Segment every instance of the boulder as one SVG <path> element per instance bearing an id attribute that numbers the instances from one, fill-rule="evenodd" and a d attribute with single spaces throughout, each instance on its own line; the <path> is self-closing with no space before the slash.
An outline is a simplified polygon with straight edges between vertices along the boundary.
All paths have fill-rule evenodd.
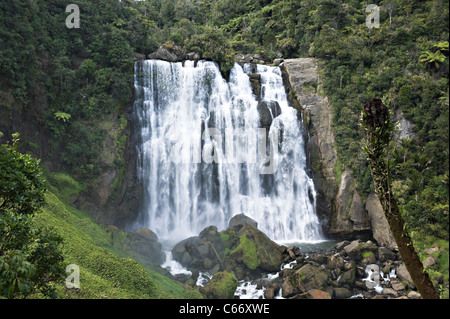
<path id="1" fill-rule="evenodd" d="M 228 227 L 234 229 L 232 230 L 238 231 L 243 227 L 245 223 L 248 223 L 252 225 L 256 228 L 258 227 L 258 223 L 256 221 L 249 217 L 243 214 L 238 214 L 236 215 L 230 219 Z"/>
<path id="2" fill-rule="evenodd" d="M 309 294 L 308 299 L 331 299 L 331 297 L 329 293 L 319 289 L 312 289 L 308 291 L 307 290 L 308 296 Z"/>
<path id="3" fill-rule="evenodd" d="M 425 249 L 425 252 L 430 255 L 431 254 L 439 250 L 439 247 L 435 247 L 437 246 L 433 247 L 432 247 Z"/>
<path id="4" fill-rule="evenodd" d="M 355 184 L 356 182 L 349 169 L 345 169 L 341 176 L 336 194 L 333 201 L 334 211 L 331 221 L 331 232 L 337 235 L 348 237 L 348 234 L 353 234 L 351 238 L 355 238 L 355 233 L 359 233 L 363 234 L 370 231 L 370 224 L 367 212 L 365 210 L 360 196 L 358 192 L 355 188 Z"/>
<path id="5" fill-rule="evenodd" d="M 184 266 L 194 270 L 213 272 L 224 270 L 233 273 L 239 280 L 250 276 L 258 276 L 263 272 L 273 272 L 279 270 L 283 260 L 283 251 L 287 251 L 270 239 L 262 232 L 256 228 L 257 222 L 245 215 L 240 214 L 233 217 L 229 222 L 230 227 L 223 231 L 218 232 L 216 226 L 209 226 L 202 230 L 198 236 L 191 237 L 184 240 L 175 245 L 172 249 L 172 254 L 173 258 Z"/>
<path id="6" fill-rule="evenodd" d="M 291 260 L 295 260 L 299 257 L 303 257 L 301 256 L 301 252 L 299 248 L 300 247 L 294 246 L 289 246 L 286 250 L 286 251 L 289 256 Z"/>
<path id="7" fill-rule="evenodd" d="M 380 246 L 384 246 L 390 249 L 397 249 L 397 245 L 395 239 L 392 234 L 389 224 L 385 216 L 384 211 L 378 198 L 376 194 L 370 193 L 366 200 L 365 206 L 370 220 L 373 236 L 373 237 L 377 242 Z"/>
<path id="8" fill-rule="evenodd" d="M 345 249 L 343 248 L 351 243 L 351 242 L 347 240 L 343 240 L 345 241 L 342 241 L 336 244 L 335 247 L 336 250 L 339 251 L 343 249 Z"/>
<path id="9" fill-rule="evenodd" d="M 393 278 L 391 281 L 391 285 L 392 289 L 393 289 L 398 292 L 399 291 L 403 291 L 405 290 L 405 286 L 401 281 L 396 278 Z"/>
<path id="10" fill-rule="evenodd" d="M 239 263 L 243 263 L 249 270 L 255 270 L 259 266 L 261 262 L 258 256 L 256 247 L 255 242 L 247 237 L 247 234 L 243 234 L 239 239 L 239 245 L 231 252 L 229 256 L 235 261 Z M 239 275 L 238 278 L 242 278 Z"/>
<path id="11" fill-rule="evenodd" d="M 244 58 L 245 58 L 244 54 L 238 53 L 235 58 L 235 61 L 239 63 L 244 63 Z"/>
<path id="12" fill-rule="evenodd" d="M 422 298 L 420 294 L 421 293 L 419 293 L 415 291 L 410 291 L 407 296 L 410 299 L 420 299 Z"/>
<path id="13" fill-rule="evenodd" d="M 270 288 L 266 288 L 263 293 L 264 297 L 264 299 L 274 299 L 275 295 L 275 289 L 271 287 Z"/>
<path id="14" fill-rule="evenodd" d="M 261 89 L 261 74 L 255 73 L 251 73 L 250 75 L 249 73 L 250 84 L 251 82 L 253 94 L 258 98 L 260 97 Z"/>
<path id="15" fill-rule="evenodd" d="M 259 114 L 260 120 L 260 127 L 266 128 L 270 127 L 274 118 L 281 114 L 281 108 L 277 101 L 260 101 L 257 106 L 257 110 Z"/>
<path id="16" fill-rule="evenodd" d="M 339 283 L 342 285 L 346 284 L 353 285 L 355 281 L 355 277 L 356 271 L 354 265 L 355 264 L 353 264 L 350 270 L 344 271 L 339 279 Z"/>
<path id="17" fill-rule="evenodd" d="M 164 262 L 166 258 L 165 254 L 162 251 L 162 245 L 158 241 L 156 234 L 149 230 L 145 228 L 146 229 L 141 229 L 134 233 L 127 233 L 127 245 L 129 249 L 134 251 L 143 257 L 146 262 L 160 264 Z"/>
<path id="18" fill-rule="evenodd" d="M 243 59 L 242 62 L 247 63 L 251 63 L 253 60 L 253 56 L 250 54 L 246 54 Z"/>
<path id="19" fill-rule="evenodd" d="M 283 260 L 283 256 L 278 244 L 274 242 L 262 232 L 253 225 L 246 222 L 240 229 L 237 234 L 240 238 L 245 235 L 246 238 L 253 243 L 257 258 L 259 261 L 258 267 L 263 270 L 270 272 L 278 271 Z M 253 245 L 249 245 L 250 247 Z"/>
<path id="20" fill-rule="evenodd" d="M 436 264 L 437 263 L 434 257 L 433 256 L 429 256 L 424 260 L 423 265 L 426 268 L 428 268 Z"/>
<path id="21" fill-rule="evenodd" d="M 306 292 L 312 289 L 322 289 L 325 287 L 328 280 L 331 275 L 330 271 L 328 269 L 324 269 L 320 267 L 310 264 L 306 264 L 295 272 L 293 276 L 290 279 L 301 292 Z"/>
<path id="22" fill-rule="evenodd" d="M 371 241 L 363 242 L 360 239 L 353 241 L 348 245 L 344 247 L 344 249 L 348 256 L 352 259 L 358 261 L 362 259 L 364 253 L 369 252 L 376 253 L 378 249 L 376 245 L 372 242 Z"/>
<path id="23" fill-rule="evenodd" d="M 363 253 L 363 258 L 361 262 L 366 265 L 371 264 L 377 263 L 376 262 L 376 258 L 374 253 L 370 251 L 367 251 Z"/>
<path id="24" fill-rule="evenodd" d="M 396 253 L 385 247 L 379 247 L 378 250 L 378 259 L 382 262 L 384 262 L 388 260 L 395 260 L 397 255 Z"/>
<path id="25" fill-rule="evenodd" d="M 327 259 L 327 265 L 329 269 L 340 269 L 342 268 L 344 264 L 344 259 L 339 255 L 341 254 L 337 253 Z"/>
<path id="26" fill-rule="evenodd" d="M 413 289 L 415 288 L 414 282 L 413 281 L 404 263 L 402 263 L 396 270 L 396 274 L 399 279 L 407 282 L 409 287 Z"/>
<path id="27" fill-rule="evenodd" d="M 357 261 L 361 260 L 366 253 L 370 252 L 374 254 L 378 251 L 378 247 L 372 242 L 369 239 L 366 243 L 358 239 L 353 241 L 348 245 L 346 247 L 345 245 L 344 249 L 348 256 L 352 259 Z"/>
<path id="28" fill-rule="evenodd" d="M 145 60 L 146 57 L 145 54 L 135 53 L 134 60 L 135 61 L 141 61 Z"/>
<path id="29" fill-rule="evenodd" d="M 157 236 L 154 232 L 147 228 L 143 228 L 136 230 L 136 233 L 146 239 L 152 241 L 158 241 L 158 237 Z"/>
<path id="30" fill-rule="evenodd" d="M 171 47 L 163 45 L 159 47 L 157 51 L 150 54 L 148 56 L 149 59 L 155 59 L 162 60 L 170 62 L 177 62 L 182 60 L 179 55 L 179 53 L 180 49 L 176 46 Z"/>
<path id="31" fill-rule="evenodd" d="M 195 53 L 194 58 L 193 56 L 194 61 L 195 59 L 196 61 L 201 59 L 201 57 L 200 53 Z"/>
<path id="32" fill-rule="evenodd" d="M 235 276 L 228 272 L 219 272 L 214 275 L 209 282 L 208 281 L 204 287 L 200 288 L 200 292 L 208 299 L 232 299 L 236 290 L 238 285 L 238 281 Z"/>
<path id="33" fill-rule="evenodd" d="M 215 242 L 220 236 L 216 226 L 207 226 L 209 227 L 205 227 L 199 234 L 199 238 L 208 241 Z"/>
<path id="34" fill-rule="evenodd" d="M 383 290 L 383 294 L 391 297 L 399 297 L 398 292 L 393 289 L 389 288 L 384 288 Z"/>
<path id="35" fill-rule="evenodd" d="M 337 288 L 333 288 L 333 295 L 335 299 L 347 299 L 351 297 L 352 295 L 351 291 L 350 290 L 346 288 L 339 287 Z"/>
<path id="36" fill-rule="evenodd" d="M 186 59 L 189 60 L 193 60 L 195 61 L 200 59 L 201 58 L 199 53 L 195 52 L 190 52 L 186 54 Z"/>
<path id="37" fill-rule="evenodd" d="M 173 247 L 171 252 L 174 259 L 179 262 L 186 267 L 192 267 L 199 268 L 203 263 L 203 259 L 197 247 L 200 244 L 201 240 L 198 236 L 194 236 L 186 239 L 180 242 Z"/>
<path id="38" fill-rule="evenodd" d="M 282 297 L 284 298 L 288 298 L 300 293 L 301 292 L 299 288 L 291 281 L 289 277 L 285 277 L 283 280 L 282 287 L 281 286 L 282 292 Z"/>
<path id="39" fill-rule="evenodd" d="M 273 60 L 273 65 L 278 66 L 283 62 L 284 62 L 284 59 L 282 58 L 277 58 Z"/>

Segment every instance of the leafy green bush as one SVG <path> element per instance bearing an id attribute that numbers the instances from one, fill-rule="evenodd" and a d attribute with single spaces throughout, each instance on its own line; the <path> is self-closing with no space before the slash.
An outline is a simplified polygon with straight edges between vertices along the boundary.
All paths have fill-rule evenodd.
<path id="1" fill-rule="evenodd" d="M 54 284 L 62 281 L 64 273 L 64 257 L 61 250 L 62 237 L 55 232 L 52 228 L 47 226 L 38 227 L 35 221 L 35 214 L 38 214 L 45 201 L 46 188 L 44 179 L 39 165 L 39 161 L 17 151 L 18 134 L 14 134 L 12 146 L 8 143 L 0 145 L 0 297 L 11 298 L 25 297 L 35 292 L 39 292 L 48 297 L 56 297 Z"/>

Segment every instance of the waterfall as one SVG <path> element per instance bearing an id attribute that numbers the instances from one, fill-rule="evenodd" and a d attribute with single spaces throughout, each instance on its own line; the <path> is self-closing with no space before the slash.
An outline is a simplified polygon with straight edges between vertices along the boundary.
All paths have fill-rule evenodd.
<path id="1" fill-rule="evenodd" d="M 306 159 L 302 125 L 295 109 L 289 106 L 279 67 L 236 65 L 231 69 L 228 83 L 222 76 L 216 63 L 205 61 L 172 63 L 156 60 L 148 60 L 135 63 L 135 82 L 136 98 L 134 106 L 139 121 L 140 137 L 138 163 L 138 176 L 143 189 L 143 199 L 141 217 L 137 223 L 154 231 L 162 241 L 174 243 L 187 237 L 196 235 L 207 226 L 214 225 L 223 230 L 232 216 L 242 213 L 256 220 L 259 228 L 273 240 L 293 240 L 304 241 L 321 239 L 320 225 L 315 212 L 315 190 L 313 182 L 306 172 Z M 260 75 L 261 96 L 254 96 L 248 73 L 256 73 Z M 261 107 L 273 117 L 269 126 L 261 127 Z"/>

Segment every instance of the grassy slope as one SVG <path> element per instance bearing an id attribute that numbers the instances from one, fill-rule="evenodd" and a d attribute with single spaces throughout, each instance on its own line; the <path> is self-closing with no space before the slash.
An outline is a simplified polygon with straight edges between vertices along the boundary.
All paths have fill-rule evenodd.
<path id="1" fill-rule="evenodd" d="M 58 285 L 58 291 L 61 298 L 87 298 L 91 299 L 102 298 L 195 298 L 200 296 L 198 292 L 184 289 L 181 285 L 158 273 L 147 268 L 128 256 L 126 251 L 121 251 L 112 240 L 111 233 L 93 221 L 87 214 L 72 207 L 65 202 L 73 194 L 78 192 L 83 188 L 78 183 L 65 174 L 46 173 L 50 183 L 59 187 L 49 185 L 50 191 L 47 196 L 47 206 L 36 217 L 36 222 L 40 225 L 52 226 L 64 239 L 64 252 L 67 264 L 77 264 L 80 269 L 80 289 L 67 289 L 64 284 Z"/>
<path id="2" fill-rule="evenodd" d="M 449 299 L 449 241 L 448 241 L 431 236 L 416 231 L 411 233 L 415 248 L 419 255 L 419 256 L 423 263 L 427 257 L 431 256 L 435 259 L 436 263 L 430 266 L 427 270 L 436 288 L 439 288 L 441 298 L 445 299 Z"/>

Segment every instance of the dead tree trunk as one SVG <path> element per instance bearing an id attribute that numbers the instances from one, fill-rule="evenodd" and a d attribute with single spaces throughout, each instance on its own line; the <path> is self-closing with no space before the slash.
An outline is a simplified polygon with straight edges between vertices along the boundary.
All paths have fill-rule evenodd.
<path id="1" fill-rule="evenodd" d="M 387 108 L 380 99 L 373 99 L 364 106 L 362 117 L 362 126 L 366 132 L 367 145 L 363 148 L 367 154 L 376 193 L 381 203 L 392 232 L 398 246 L 399 252 L 414 283 L 420 293 L 424 299 L 439 299 L 439 295 L 424 268 L 414 247 L 410 236 L 405 226 L 397 204 L 392 194 L 390 176 L 389 161 L 386 162 L 386 152 L 394 126 L 389 117 L 389 113 Z"/>

